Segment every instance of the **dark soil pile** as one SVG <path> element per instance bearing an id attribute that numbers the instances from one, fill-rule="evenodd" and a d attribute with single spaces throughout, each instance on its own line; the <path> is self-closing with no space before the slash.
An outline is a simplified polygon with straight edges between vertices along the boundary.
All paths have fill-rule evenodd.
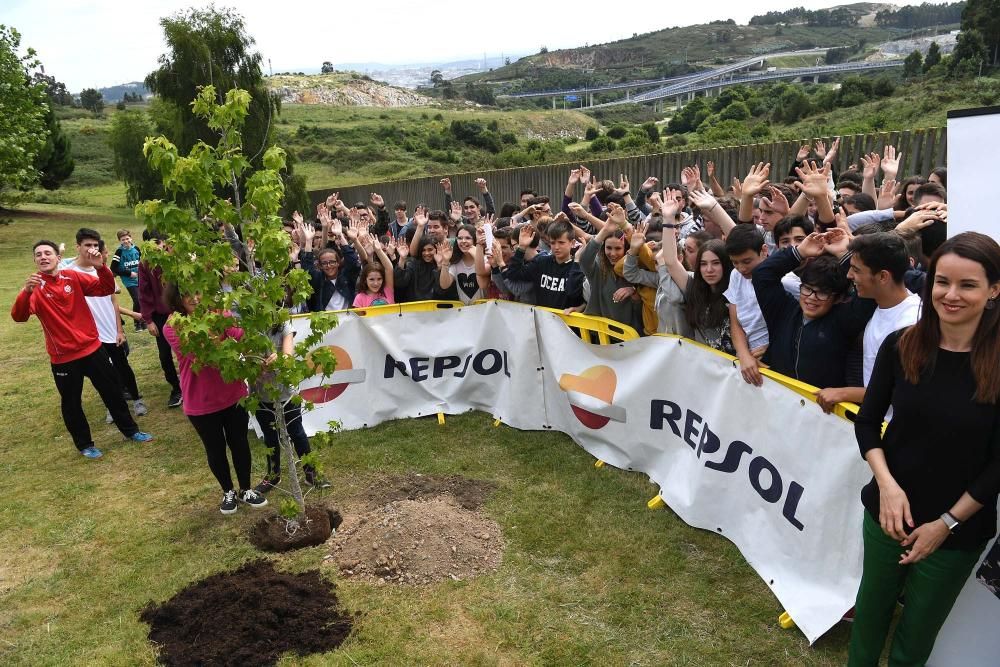
<path id="1" fill-rule="evenodd" d="M 340 611 L 333 585 L 322 578 L 318 569 L 297 574 L 277 572 L 270 561 L 258 560 L 247 563 L 235 571 L 213 575 L 189 586 L 161 605 L 148 604 L 139 617 L 150 626 L 149 639 L 160 648 L 159 659 L 161 663 L 174 666 L 199 665 L 274 665 L 285 652 L 305 655 L 330 651 L 338 647 L 351 632 L 352 617 Z"/>
<path id="2" fill-rule="evenodd" d="M 377 584 L 427 584 L 447 579 L 466 580 L 497 569 L 501 561 L 504 546 L 499 524 L 479 512 L 462 507 L 460 502 L 448 493 L 429 498 L 396 500 L 356 516 L 347 515 L 343 529 L 338 531 L 333 540 L 334 548 L 329 558 L 336 563 L 342 576 L 371 581 Z"/>
<path id="3" fill-rule="evenodd" d="M 305 520 L 300 520 L 299 525 L 295 530 L 290 530 L 287 522 L 283 517 L 277 516 L 266 517 L 256 522 L 251 530 L 250 541 L 260 550 L 271 552 L 281 552 L 323 544 L 341 523 L 340 513 L 323 507 L 307 506 Z"/>

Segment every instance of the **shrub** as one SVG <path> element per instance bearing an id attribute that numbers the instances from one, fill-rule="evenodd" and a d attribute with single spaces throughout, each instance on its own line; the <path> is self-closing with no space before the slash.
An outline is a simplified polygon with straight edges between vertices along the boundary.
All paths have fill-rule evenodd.
<path id="1" fill-rule="evenodd" d="M 593 127 L 588 127 L 585 132 L 585 140 L 592 141 L 599 137 L 599 132 L 597 128 Z"/>
<path id="2" fill-rule="evenodd" d="M 627 129 L 624 125 L 615 125 L 610 128 L 606 131 L 606 136 L 612 139 L 622 139 L 626 135 Z"/>
<path id="3" fill-rule="evenodd" d="M 617 149 L 617 144 L 613 139 L 607 136 L 603 136 L 596 139 L 591 143 L 590 150 L 594 152 L 611 152 Z"/>

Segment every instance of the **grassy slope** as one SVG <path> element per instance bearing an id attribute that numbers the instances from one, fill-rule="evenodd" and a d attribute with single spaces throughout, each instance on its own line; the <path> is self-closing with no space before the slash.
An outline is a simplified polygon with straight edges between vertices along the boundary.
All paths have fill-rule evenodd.
<path id="1" fill-rule="evenodd" d="M 321 454 L 333 483 L 332 502 L 370 483 L 371 473 L 453 473 L 498 482 L 499 488 L 485 509 L 502 527 L 508 546 L 500 571 L 477 580 L 414 588 L 378 587 L 350 581 L 337 582 L 345 607 L 358 615 L 355 635 L 337 652 L 305 659 L 286 658 L 284 665 L 442 664 L 843 665 L 848 631 L 842 624 L 811 648 L 799 633 L 776 627 L 780 606 L 729 541 L 687 526 L 668 511 L 649 512 L 643 503 L 656 491 L 642 475 L 593 467 L 591 457 L 561 434 L 493 428 L 487 415 L 451 417 L 443 428 L 433 420 L 400 421 L 339 435 L 335 446 Z M 192 582 L 257 556 L 245 537 L 251 522 L 260 515 L 243 509 L 232 518 L 218 514 L 219 491 L 205 464 L 201 443 L 181 413 L 164 408 L 167 394 L 151 337 L 129 333 L 134 368 L 152 411 L 139 422 L 157 436 L 153 444 L 123 444 L 116 430 L 103 424 L 104 411 L 90 386 L 84 390 L 85 406 L 105 458 L 90 462 L 77 455 L 62 425 L 38 321 L 22 324 L 0 319 L 0 364 L 5 370 L 0 417 L 0 469 L 6 484 L 0 499 L 0 663 L 8 665 L 152 665 L 156 657 L 137 614 L 149 600 L 162 601 Z M 40 236 L 68 242 L 81 223 L 108 234 L 131 218 L 122 212 L 33 205 L 10 226 L 0 227 L 0 283 L 6 305 L 32 268 L 28 246 Z M 281 569 L 300 570 L 322 566 L 323 548 L 274 557 Z M 254 444 L 255 476 L 261 473 L 262 449 Z"/>
<path id="2" fill-rule="evenodd" d="M 714 63 L 773 52 L 854 45 L 863 38 L 870 44 L 887 40 L 906 33 L 899 30 L 874 27 L 828 28 L 799 25 L 785 26 L 778 30 L 776 26 L 698 25 L 661 30 L 606 44 L 555 51 L 525 57 L 516 62 L 489 72 L 472 74 L 457 78 L 456 82 L 483 81 L 516 83 L 519 89 L 532 90 L 532 79 L 539 77 L 538 69 L 593 67 L 593 81 L 623 80 L 653 76 L 659 66 L 686 62 L 697 63 L 707 67 Z M 729 32 L 729 42 L 719 42 L 717 36 Z"/>

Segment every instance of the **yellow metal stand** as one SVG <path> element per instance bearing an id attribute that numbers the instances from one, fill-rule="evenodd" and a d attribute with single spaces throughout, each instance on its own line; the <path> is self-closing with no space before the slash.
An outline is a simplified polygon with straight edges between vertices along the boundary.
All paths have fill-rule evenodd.
<path id="1" fill-rule="evenodd" d="M 665 503 L 659 494 L 647 502 L 647 507 L 652 510 L 661 509 L 665 507 Z"/>
<path id="2" fill-rule="evenodd" d="M 607 464 L 602 460 L 596 460 L 593 467 L 597 468 L 602 468 Z"/>
<path id="3" fill-rule="evenodd" d="M 437 413 L 438 424 L 443 426 L 444 424 L 445 426 L 445 414 L 442 412 L 438 412 L 440 413 Z"/>
<path id="4" fill-rule="evenodd" d="M 787 611 L 785 611 L 780 615 L 778 620 L 779 626 L 783 629 L 791 629 L 797 626 Z"/>

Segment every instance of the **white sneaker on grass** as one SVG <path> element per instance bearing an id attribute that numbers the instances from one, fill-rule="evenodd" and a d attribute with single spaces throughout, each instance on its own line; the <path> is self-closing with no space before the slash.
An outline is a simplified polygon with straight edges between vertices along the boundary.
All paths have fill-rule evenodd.
<path id="1" fill-rule="evenodd" d="M 138 399 L 133 402 L 134 409 L 136 416 L 145 416 L 148 412 L 148 408 L 142 399 Z"/>

